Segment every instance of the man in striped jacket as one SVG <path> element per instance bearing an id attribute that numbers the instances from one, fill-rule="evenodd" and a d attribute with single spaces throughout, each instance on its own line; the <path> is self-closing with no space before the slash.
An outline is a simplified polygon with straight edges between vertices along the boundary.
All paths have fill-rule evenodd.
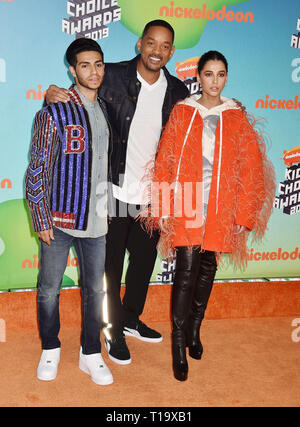
<path id="1" fill-rule="evenodd" d="M 60 341 L 58 337 L 60 327 L 59 310 L 59 296 L 62 279 L 66 266 L 70 248 L 73 244 L 78 256 L 82 286 L 82 311 L 83 315 L 79 361 L 79 368 L 90 375 L 95 383 L 101 385 L 112 384 L 113 378 L 101 355 L 100 332 L 102 324 L 102 309 L 104 293 L 103 283 L 105 256 L 105 242 L 107 230 L 107 198 L 108 158 L 110 130 L 104 106 L 98 96 L 98 89 L 103 81 L 104 73 L 103 53 L 98 43 L 90 39 L 77 39 L 67 48 L 66 57 L 76 84 L 69 90 L 70 102 L 64 103 L 50 104 L 36 114 L 30 154 L 30 163 L 26 172 L 26 197 L 32 218 L 33 230 L 38 233 L 41 246 L 41 266 L 38 281 L 38 317 L 42 346 L 42 354 L 36 376 L 41 380 L 49 381 L 56 378 L 60 357 Z"/>

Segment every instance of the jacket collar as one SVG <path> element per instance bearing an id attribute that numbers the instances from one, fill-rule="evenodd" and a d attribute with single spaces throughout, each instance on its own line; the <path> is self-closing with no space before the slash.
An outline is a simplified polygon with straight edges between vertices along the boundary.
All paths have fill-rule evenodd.
<path id="1" fill-rule="evenodd" d="M 68 89 L 70 98 L 74 103 L 83 107 L 83 104 L 77 90 L 76 90 L 74 85 L 73 85 Z"/>
<path id="2" fill-rule="evenodd" d="M 72 85 L 68 90 L 70 98 L 74 103 L 84 108 L 82 101 L 78 92 L 78 90 L 76 90 L 75 85 Z M 98 94 L 97 97 L 97 99 L 100 103 L 101 101 L 101 99 Z"/>

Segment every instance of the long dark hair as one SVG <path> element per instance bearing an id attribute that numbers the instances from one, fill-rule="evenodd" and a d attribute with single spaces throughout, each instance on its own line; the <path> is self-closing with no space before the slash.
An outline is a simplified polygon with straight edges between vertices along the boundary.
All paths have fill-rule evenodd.
<path id="1" fill-rule="evenodd" d="M 201 56 L 199 61 L 198 64 L 198 73 L 200 76 L 200 73 L 204 67 L 206 63 L 207 62 L 211 60 L 218 60 L 223 62 L 226 70 L 226 73 L 228 73 L 228 63 L 224 55 L 217 51 L 212 51 L 212 50 L 205 53 Z"/>

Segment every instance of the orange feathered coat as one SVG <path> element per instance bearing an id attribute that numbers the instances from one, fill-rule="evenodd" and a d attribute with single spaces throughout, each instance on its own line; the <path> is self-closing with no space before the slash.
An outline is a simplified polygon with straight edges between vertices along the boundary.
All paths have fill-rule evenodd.
<path id="1" fill-rule="evenodd" d="M 175 106 L 162 136 L 152 174 L 152 182 L 151 217 L 144 221 L 149 228 L 157 226 L 159 217 L 167 217 L 168 232 L 162 232 L 159 244 L 162 256 L 168 256 L 176 246 L 200 246 L 204 250 L 214 251 L 218 253 L 230 253 L 237 265 L 245 264 L 247 248 L 246 244 L 249 233 L 253 229 L 255 238 L 261 238 L 266 230 L 267 222 L 271 213 L 275 191 L 275 181 L 274 168 L 266 157 L 264 140 L 259 132 L 255 130 L 244 110 L 234 101 L 224 97 L 216 130 L 213 167 L 207 214 L 203 217 L 202 192 L 202 143 L 203 121 L 197 106 L 193 105 L 195 101 L 188 98 Z M 248 230 L 239 234 L 235 234 L 235 225 L 243 225 Z M 169 190 L 160 191 L 164 188 Z"/>

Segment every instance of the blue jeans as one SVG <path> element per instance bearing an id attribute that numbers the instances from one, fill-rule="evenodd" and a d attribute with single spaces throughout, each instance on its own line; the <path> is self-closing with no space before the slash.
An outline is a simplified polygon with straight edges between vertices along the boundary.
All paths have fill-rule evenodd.
<path id="1" fill-rule="evenodd" d="M 70 247 L 74 245 L 77 255 L 79 263 L 81 285 L 82 301 L 82 320 L 81 343 L 84 354 L 101 353 L 100 335 L 100 331 L 102 324 L 102 309 L 104 293 L 103 286 L 103 281 L 105 258 L 105 250 L 106 238 L 103 236 L 96 238 L 77 238 L 69 235 L 54 227 L 54 236 L 55 240 L 51 242 L 50 246 L 41 241 L 41 254 L 40 271 L 38 281 L 38 319 L 43 350 L 47 350 L 60 347 L 60 342 L 58 336 L 60 328 L 59 303 L 59 298 L 62 280 L 67 263 Z"/>

